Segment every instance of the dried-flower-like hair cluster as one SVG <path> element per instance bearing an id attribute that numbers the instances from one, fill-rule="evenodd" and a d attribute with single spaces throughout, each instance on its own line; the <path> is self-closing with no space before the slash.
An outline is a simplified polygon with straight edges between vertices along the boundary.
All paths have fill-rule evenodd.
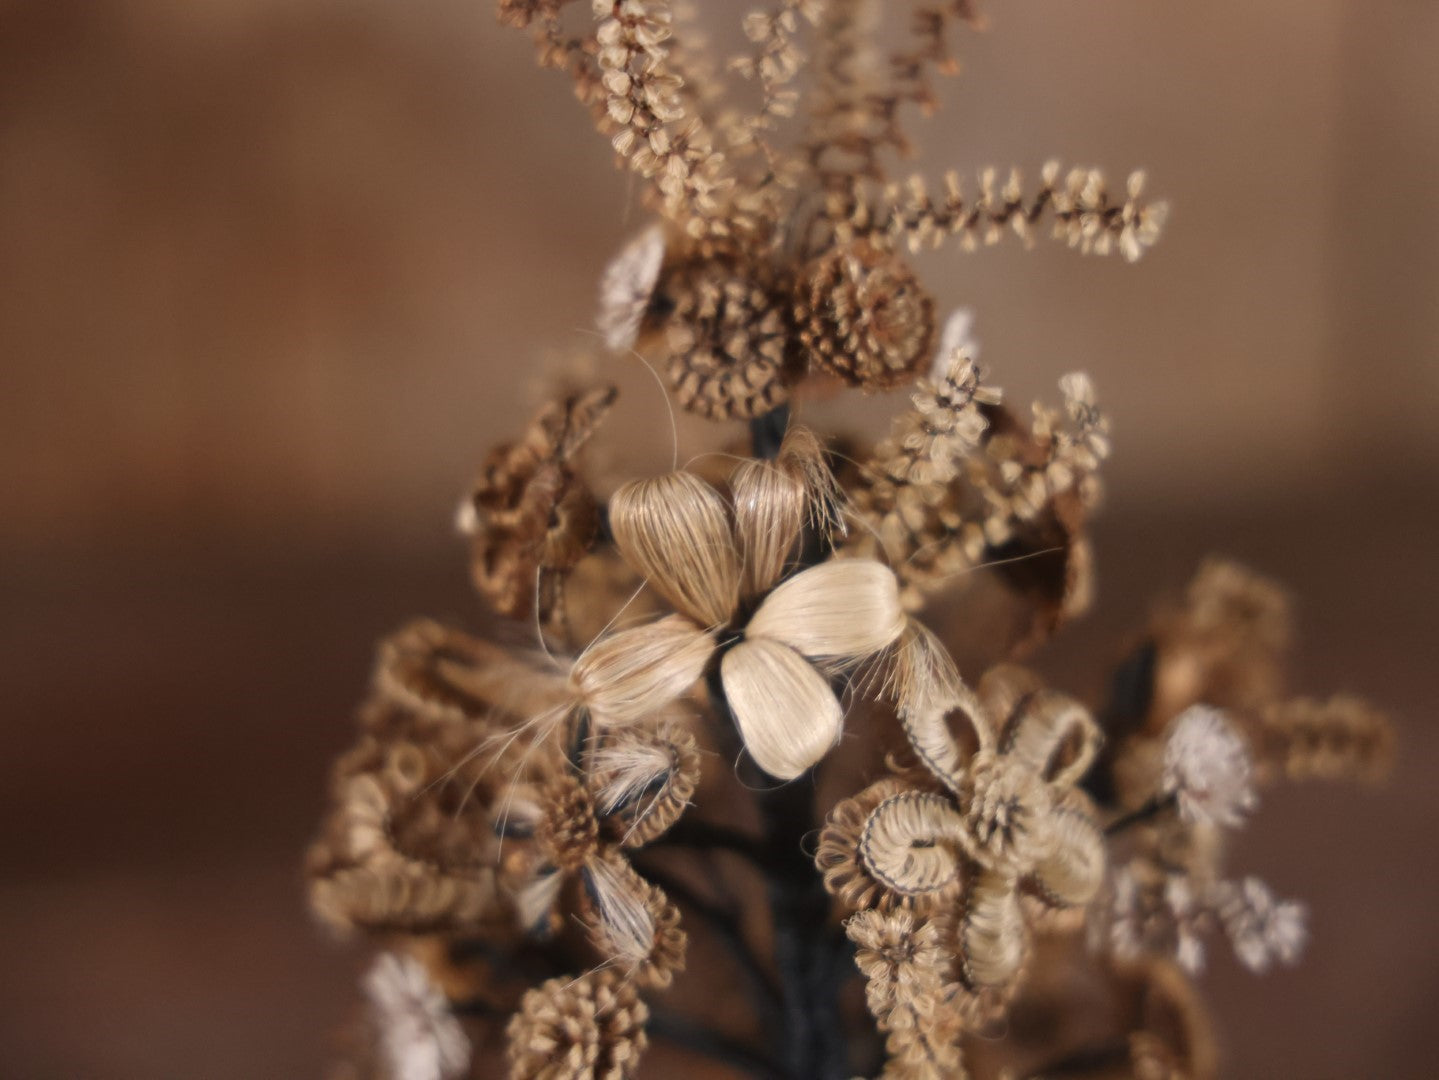
<path id="1" fill-rule="evenodd" d="M 1304 905 L 1278 899 L 1258 877 L 1230 880 L 1223 875 L 1225 840 L 1257 809 L 1260 786 L 1278 779 L 1378 779 L 1387 770 L 1393 734 L 1384 716 L 1356 697 L 1340 696 L 1327 703 L 1284 695 L 1283 654 L 1291 635 L 1287 597 L 1277 586 L 1233 562 L 1211 560 L 1201 567 L 1182 598 L 1160 609 L 1115 686 L 1123 691 L 1109 707 L 1116 737 L 1090 780 L 1091 787 L 1111 795 L 1118 815 L 1109 830 L 1126 838 L 1127 862 L 1115 872 L 1102 918 L 1094 925 L 1121 958 L 1152 952 L 1171 956 L 1192 973 L 1204 966 L 1206 935 L 1222 930 L 1242 964 L 1260 973 L 1276 963 L 1296 963 L 1307 936 Z"/>
<path id="2" fill-rule="evenodd" d="M 472 575 L 476 585 L 498 612 L 512 616 L 533 616 L 543 623 L 564 615 L 558 583 L 590 549 L 597 536 L 599 524 L 596 502 L 573 469 L 576 455 L 593 434 L 616 397 L 613 387 L 599 387 L 544 406 L 520 440 L 499 446 L 489 454 L 467 499 L 461 504 L 457 525 L 473 539 Z"/>
<path id="3" fill-rule="evenodd" d="M 1062 411 L 1037 403 L 1027 428 L 1002 406 L 1000 391 L 985 385 L 963 343 L 940 360 L 937 377 L 920 383 L 909 410 L 896 418 L 889 438 L 880 442 L 853 480 L 854 506 L 866 527 L 855 530 L 851 550 L 863 556 L 881 555 L 897 568 L 908 607 L 919 609 L 929 595 L 947 591 L 978 566 L 995 563 L 1006 583 L 1033 606 L 1033 635 L 1042 638 L 1087 609 L 1093 592 L 1091 552 L 1085 526 L 1101 495 L 1097 469 L 1109 453 L 1108 420 L 1097 406 L 1092 381 L 1080 372 L 1061 378 Z"/>
<path id="4" fill-rule="evenodd" d="M 563 72 L 655 215 L 602 273 L 598 330 L 607 348 L 650 358 L 680 407 L 710 420 L 748 422 L 749 454 L 715 453 L 655 474 L 596 481 L 582 456 L 617 398 L 609 384 L 558 389 L 521 433 L 488 453 L 458 515 L 488 619 L 480 637 L 422 619 L 383 640 L 355 744 L 334 766 L 328 812 L 308 860 L 311 906 L 325 924 L 379 945 L 352 1073 L 406 1079 L 615 1080 L 673 1074 L 706 1058 L 738 1074 L 836 1080 L 864 1071 L 913 1080 L 1063 1075 L 1201 1080 L 1216 1073 L 1214 1043 L 1192 979 L 1217 933 L 1254 972 L 1296 962 L 1308 936 L 1305 907 L 1223 867 L 1228 835 L 1257 811 L 1259 789 L 1279 779 L 1378 779 L 1393 752 L 1388 721 L 1358 698 L 1289 697 L 1282 664 L 1289 637 L 1287 600 L 1278 588 L 1231 562 L 1206 562 L 1184 596 L 1157 611 L 1114 677 L 1112 699 L 1091 707 L 1017 664 L 1093 601 L 1088 519 L 1098 505 L 1110 424 L 1085 373 L 1060 378 L 1061 403 L 1015 412 L 979 365 L 967 309 L 945 318 L 908 258 L 955 235 L 964 250 L 1047 232 L 1083 252 L 1138 258 L 1156 241 L 1165 209 L 1143 201 L 1141 173 L 1116 197 L 1098 172 L 1045 166 L 1036 189 L 987 169 L 972 193 L 950 172 L 936 197 L 919 178 L 890 175 L 894 157 L 910 152 L 909 112 L 937 106 L 936 75 L 954 72 L 954 30 L 984 25 L 968 0 L 912 3 L 905 38 L 883 53 L 872 0 L 784 0 L 744 16 L 741 54 L 712 57 L 690 12 L 661 0 L 499 0 L 500 21 L 532 32 L 540 65 Z M 795 416 L 821 387 L 910 391 L 885 437 L 832 443 Z M 949 644 L 923 618 L 942 603 L 988 645 L 989 664 L 961 673 Z M 973 599 L 995 583 L 1013 600 L 1018 620 Z"/>
<path id="5" fill-rule="evenodd" d="M 975 198 L 966 198 L 956 173 L 947 174 L 944 198 L 932 199 L 920 177 L 890 178 L 887 158 L 910 149 L 901 114 L 911 104 L 930 111 L 936 103 L 930 72 L 953 70 L 948 31 L 954 22 L 980 23 L 968 2 L 918 6 L 914 14 L 913 41 L 881 62 L 868 54 L 866 3 L 789 0 L 746 16 L 742 26 L 754 50 L 729 59 L 725 68 L 760 87 L 758 110 L 719 106 L 715 67 L 679 42 L 665 2 L 594 3 L 596 23 L 556 46 L 562 2 L 504 5 L 509 22 L 537 26 L 543 60 L 568 70 L 620 158 L 651 182 L 645 193 L 668 227 L 626 246 L 605 276 L 599 323 L 612 348 L 627 348 L 639 338 L 656 348 L 681 406 L 712 419 L 751 418 L 780 404 L 810 376 L 836 376 L 849 385 L 877 391 L 911 383 L 929 367 L 937 334 L 934 303 L 903 256 L 958 233 L 966 250 L 993 243 L 1012 230 L 1028 243 L 1046 219 L 1054 236 L 1088 253 L 1120 252 L 1132 262 L 1158 239 L 1165 205 L 1142 203 L 1143 173 L 1132 174 L 1124 201 L 1113 200 L 1098 170 L 1045 166 L 1039 188 L 1026 198 L 1017 170 L 997 187 L 995 170 L 983 171 Z M 794 85 L 807 67 L 801 30 L 819 22 L 817 77 L 803 126 L 787 145 L 779 138 L 799 113 Z M 666 238 L 661 270 L 653 269 L 660 235 Z"/>

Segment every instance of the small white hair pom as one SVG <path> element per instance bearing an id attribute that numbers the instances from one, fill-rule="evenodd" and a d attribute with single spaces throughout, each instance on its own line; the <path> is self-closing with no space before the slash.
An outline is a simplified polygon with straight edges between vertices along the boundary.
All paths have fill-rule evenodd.
<path id="1" fill-rule="evenodd" d="M 940 383 L 949 371 L 957 353 L 973 363 L 979 358 L 979 342 L 973 337 L 974 313 L 970 308 L 958 308 L 948 316 L 941 330 L 938 346 L 933 359 L 929 376 L 932 382 Z"/>
<path id="2" fill-rule="evenodd" d="M 1164 753 L 1162 791 L 1176 798 L 1180 813 L 1186 821 L 1232 827 L 1242 824 L 1244 815 L 1258 803 L 1253 784 L 1253 766 L 1247 747 L 1223 711 L 1207 705 L 1194 705 L 1172 720 Z"/>
<path id="3" fill-rule="evenodd" d="M 651 226 L 629 242 L 608 264 L 601 279 L 599 312 L 597 318 L 597 326 L 609 350 L 619 352 L 632 347 L 636 341 L 641 323 L 657 283 L 665 251 L 664 230 L 657 224 Z"/>
<path id="4" fill-rule="evenodd" d="M 470 1063 L 471 1045 L 442 992 L 432 981 L 424 965 L 411 956 L 394 952 L 380 954 L 362 981 L 370 1002 L 378 1031 L 380 1047 L 394 1080 L 451 1080 L 467 1074 Z"/>
<path id="5" fill-rule="evenodd" d="M 1306 907 L 1298 901 L 1280 901 L 1264 882 L 1253 876 L 1238 883 L 1225 883 L 1221 888 L 1217 909 L 1237 957 L 1251 971 L 1262 974 L 1277 961 L 1286 965 L 1296 964 L 1302 954 L 1308 936 Z"/>

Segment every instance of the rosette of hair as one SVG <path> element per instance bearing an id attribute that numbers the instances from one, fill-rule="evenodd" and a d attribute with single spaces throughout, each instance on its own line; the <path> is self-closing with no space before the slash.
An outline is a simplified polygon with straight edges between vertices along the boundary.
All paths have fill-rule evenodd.
<path id="1" fill-rule="evenodd" d="M 906 791 L 883 800 L 869 815 L 859 838 L 859 852 L 865 868 L 873 878 L 890 890 L 905 897 L 958 892 L 962 873 L 961 854 L 966 844 L 964 821 L 948 798 L 942 795 L 916 791 Z"/>
<path id="2" fill-rule="evenodd" d="M 680 612 L 704 627 L 721 627 L 729 621 L 737 605 L 739 592 L 739 567 L 724 499 L 709 485 L 691 473 L 678 471 L 624 485 L 609 499 L 610 527 L 621 554 L 644 576 L 648 583 Z"/>
<path id="3" fill-rule="evenodd" d="M 626 1080 L 634 1075 L 647 1042 L 644 1027 L 650 1013 L 633 982 L 610 970 L 597 970 L 575 977 L 556 977 L 527 991 L 506 1030 L 510 1080 Z"/>
<path id="4" fill-rule="evenodd" d="M 964 1075 L 959 1043 L 966 1010 L 954 1007 L 963 991 L 953 979 L 955 927 L 946 913 L 919 920 L 906 912 L 863 911 L 845 921 L 846 934 L 855 946 L 855 963 L 866 979 L 866 1002 L 880 1030 L 887 1032 L 886 1048 L 890 1056 L 884 1076 L 936 1078 Z"/>
<path id="5" fill-rule="evenodd" d="M 588 758 L 587 772 L 601 815 L 619 822 L 622 846 L 639 847 L 658 837 L 674 823 L 688 805 L 699 779 L 699 752 L 693 735 L 675 722 L 667 722 L 656 726 L 625 729 L 603 736 Z"/>
<path id="6" fill-rule="evenodd" d="M 856 795 L 838 802 L 831 811 L 819 837 L 815 860 L 827 889 L 848 912 L 874 908 L 888 910 L 898 906 L 910 906 L 915 900 L 930 900 L 931 896 L 914 896 L 896 892 L 872 874 L 861 855 L 861 838 L 875 808 L 891 798 L 913 790 L 902 779 L 891 777 L 878 781 Z"/>
<path id="7" fill-rule="evenodd" d="M 856 965 L 866 979 L 866 1003 L 881 1028 L 888 1028 L 891 1014 L 897 1005 L 910 1005 L 917 996 L 937 995 L 938 986 L 932 966 L 914 964 L 917 949 L 915 920 L 906 912 L 884 912 L 870 910 L 857 913 L 844 921 L 846 935 L 856 947 Z"/>
<path id="8" fill-rule="evenodd" d="M 555 909 L 566 881 L 600 852 L 598 826 L 590 794 L 574 776 L 565 771 L 532 791 L 526 787 L 505 800 L 502 819 L 496 823 L 497 831 L 510 838 L 533 837 L 532 853 L 519 863 L 524 869 L 514 893 L 516 914 L 520 926 L 529 934 L 543 938 L 556 926 Z"/>
<path id="9" fill-rule="evenodd" d="M 497 839 L 488 826 L 498 795 L 496 776 L 529 774 L 541 766 L 543 755 L 525 760 L 504 752 L 495 767 L 480 766 L 466 753 L 473 750 L 476 735 L 513 717 L 497 708 L 485 725 L 465 718 L 455 710 L 421 711 L 379 696 L 362 713 L 363 733 L 358 744 L 337 763 L 331 789 L 331 808 L 321 835 L 306 859 L 313 907 L 325 920 L 343 928 L 358 926 L 373 930 L 460 929 L 492 928 L 511 921 L 512 915 L 496 888 Z M 508 691 L 524 696 L 523 686 Z"/>
<path id="10" fill-rule="evenodd" d="M 309 852 L 310 900 L 313 910 L 334 928 L 406 932 L 496 926 L 505 922 L 504 909 L 497 894 L 494 868 L 483 860 L 488 851 L 483 839 L 470 842 L 465 848 L 471 859 L 463 864 L 439 860 L 453 854 L 438 842 L 469 832 L 469 821 L 456 828 L 448 816 L 439 825 L 452 827 L 436 838 L 434 824 L 412 830 L 407 844 L 397 840 L 392 819 L 395 807 L 407 801 L 382 774 L 362 772 L 336 781 L 335 804 L 323 838 Z M 429 841 L 417 852 L 410 847 L 422 840 Z"/>
<path id="11" fill-rule="evenodd" d="M 700 678 L 714 651 L 716 645 L 712 637 L 683 616 L 667 616 L 647 624 L 613 633 L 596 641 L 577 657 L 571 672 L 571 684 L 579 702 L 588 708 L 597 728 L 636 722 L 682 696 Z"/>
<path id="12" fill-rule="evenodd" d="M 787 402 L 791 384 L 804 372 L 793 347 L 788 278 L 766 253 L 731 244 L 716 250 L 694 252 L 667 265 L 656 295 L 670 307 L 663 323 L 667 360 L 664 373 L 681 408 L 712 420 L 748 419 L 764 415 Z"/>
<path id="13" fill-rule="evenodd" d="M 565 475 L 555 467 L 539 476 L 531 486 L 532 495 L 527 493 L 527 511 L 538 539 L 534 544 L 534 556 L 537 569 L 548 572 L 552 577 L 572 569 L 590 550 L 599 532 L 599 516 L 594 496 L 573 477 Z"/>
<path id="14" fill-rule="evenodd" d="M 539 793 L 540 817 L 535 827 L 535 839 L 550 864 L 566 872 L 576 871 L 599 851 L 599 828 L 593 799 L 585 785 L 574 775 L 561 775 L 544 786 Z"/>
<path id="15" fill-rule="evenodd" d="M 912 381 L 931 357 L 936 333 L 933 301 L 909 265 L 881 237 L 870 235 L 834 246 L 801 269 L 795 291 L 794 318 L 798 337 L 812 366 L 847 383 L 870 391 L 889 389 Z"/>
<path id="16" fill-rule="evenodd" d="M 530 617 L 538 609 L 542 619 L 552 619 L 561 609 L 560 581 L 590 549 L 598 533 L 599 517 L 593 498 L 577 477 L 571 462 L 613 404 L 617 392 L 613 386 L 600 386 L 548 402 L 536 415 L 520 440 L 500 445 L 488 455 L 457 516 L 457 527 L 472 540 L 471 576 L 477 588 L 499 613 L 515 618 Z M 542 588 L 537 604 L 536 583 Z"/>
<path id="17" fill-rule="evenodd" d="M 970 854 L 984 865 L 1016 875 L 1027 873 L 1040 860 L 1048 856 L 1056 842 L 1050 824 L 1054 795 L 1038 774 L 1006 755 L 987 752 L 975 754 L 966 777 L 967 796 L 961 799 Z"/>
<path id="18" fill-rule="evenodd" d="M 1020 970 L 1024 957 L 1027 937 L 1015 882 L 1001 873 L 985 870 L 974 876 L 965 897 L 959 935 L 965 980 L 975 987 L 998 986 L 1010 982 Z"/>
<path id="19" fill-rule="evenodd" d="M 505 802 L 506 813 L 495 829 L 506 837 L 532 840 L 528 854 L 505 860 L 505 867 L 516 866 L 519 880 L 512 893 L 520 925 L 531 935 L 544 936 L 558 926 L 557 906 L 567 881 L 577 876 L 583 887 L 583 903 L 591 915 L 598 945 L 633 971 L 659 946 L 682 957 L 683 939 L 663 897 L 639 878 L 606 836 L 612 832 L 610 816 L 625 833 L 622 843 L 657 834 L 676 818 L 692 793 L 698 766 L 694 739 L 679 727 L 661 726 L 646 732 L 627 729 L 598 736 L 599 748 L 584 754 L 589 724 L 581 722 L 574 733 L 572 755 L 560 765 L 560 772 L 541 784 L 515 784 Z M 663 963 L 674 969 L 673 955 Z"/>

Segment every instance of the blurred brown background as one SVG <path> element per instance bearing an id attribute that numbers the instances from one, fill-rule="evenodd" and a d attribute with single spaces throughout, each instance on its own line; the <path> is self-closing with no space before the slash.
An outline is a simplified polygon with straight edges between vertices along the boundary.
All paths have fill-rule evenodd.
<path id="1" fill-rule="evenodd" d="M 477 619 L 449 522 L 454 500 L 485 447 L 516 428 L 542 361 L 584 348 L 598 269 L 640 219 L 629 186 L 557 77 L 533 70 L 526 40 L 497 26 L 486 0 L 0 0 L 0 657 L 6 737 L 0 759 L 0 1075 L 19 1077 L 304 1077 L 318 1074 L 333 1026 L 351 1002 L 355 955 L 328 943 L 304 914 L 297 864 L 320 809 L 326 762 L 346 741 L 374 637 L 413 613 Z M 960 38 L 965 70 L 924 132 L 927 169 L 1039 163 L 1052 154 L 1122 174 L 1141 165 L 1174 208 L 1167 236 L 1136 268 L 1049 248 L 926 256 L 923 269 L 943 304 L 971 304 L 994 379 L 1021 399 L 1049 391 L 1063 370 L 1088 367 L 1115 417 L 1117 451 L 1099 541 L 1101 610 L 1054 650 L 1051 668 L 1085 691 L 1153 592 L 1182 582 L 1201 553 L 1218 548 L 1285 578 L 1302 597 L 1299 685 L 1366 692 L 1395 711 L 1403 744 L 1393 786 L 1378 795 L 1316 786 L 1273 795 L 1235 859 L 1311 905 L 1314 942 L 1302 969 L 1251 980 L 1221 960 L 1209 977 L 1234 1077 L 1432 1076 L 1439 1038 L 1431 1013 L 1439 988 L 1433 668 L 1439 387 L 1439 7 L 1430 0 L 1036 4 L 991 0 L 992 33 Z M 614 368 L 627 394 L 615 467 L 669 457 L 655 384 L 626 360 Z M 847 415 L 876 431 L 892 403 L 872 400 Z"/>

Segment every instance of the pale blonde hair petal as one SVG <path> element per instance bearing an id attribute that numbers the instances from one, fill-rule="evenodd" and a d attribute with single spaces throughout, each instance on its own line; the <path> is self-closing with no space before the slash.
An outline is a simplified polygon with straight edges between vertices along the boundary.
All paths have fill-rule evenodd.
<path id="1" fill-rule="evenodd" d="M 899 638 L 907 625 L 894 575 L 886 566 L 870 560 L 844 559 L 822 563 L 782 583 L 766 598 L 752 618 L 746 630 L 749 639 L 763 638 L 785 644 L 816 662 L 834 662 L 840 665 L 870 656 L 886 648 Z"/>
<path id="2" fill-rule="evenodd" d="M 739 544 L 742 563 L 741 591 L 747 597 L 757 596 L 768 590 L 781 576 L 799 541 L 807 514 L 807 495 L 803 480 L 768 461 L 750 460 L 741 464 L 730 477 L 735 523 L 735 535 Z"/>
<path id="3" fill-rule="evenodd" d="M 825 459 L 824 448 L 818 437 L 809 428 L 792 425 L 785 434 L 777 461 L 780 467 L 803 483 L 807 497 L 808 524 L 826 541 L 845 534 L 843 512 L 845 501 L 841 488 Z"/>
<path id="4" fill-rule="evenodd" d="M 748 752 L 765 772 L 784 781 L 798 776 L 822 758 L 840 737 L 844 713 L 827 680 L 808 661 L 786 645 L 764 638 L 750 638 L 728 651 L 721 662 L 721 675 L 725 694 Z"/>
<path id="5" fill-rule="evenodd" d="M 614 493 L 609 502 L 610 526 L 619 553 L 676 609 L 705 627 L 718 627 L 728 622 L 738 603 L 740 572 L 725 501 L 711 486 L 693 474 L 680 471 L 629 483 Z"/>
<path id="6" fill-rule="evenodd" d="M 578 657 L 572 669 L 572 683 L 582 705 L 588 708 L 597 726 L 631 723 L 656 712 L 686 693 L 702 674 L 714 650 L 714 640 L 683 616 L 667 616 L 654 622 L 617 632 L 598 641 Z"/>

